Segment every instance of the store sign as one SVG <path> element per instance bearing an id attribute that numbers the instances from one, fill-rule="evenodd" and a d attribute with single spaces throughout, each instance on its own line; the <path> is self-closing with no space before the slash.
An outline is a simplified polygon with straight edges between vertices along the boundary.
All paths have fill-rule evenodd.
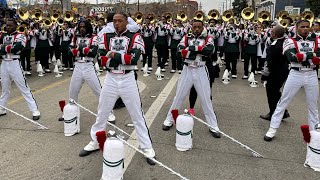
<path id="1" fill-rule="evenodd" d="M 92 11 L 97 12 L 114 12 L 114 7 L 92 7 Z"/>

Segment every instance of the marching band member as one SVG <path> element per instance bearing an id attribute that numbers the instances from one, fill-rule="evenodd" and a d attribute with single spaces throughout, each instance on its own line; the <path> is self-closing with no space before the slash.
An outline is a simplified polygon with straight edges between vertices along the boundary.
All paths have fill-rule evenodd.
<path id="1" fill-rule="evenodd" d="M 71 31 L 70 25 L 66 20 L 61 28 L 60 33 L 59 32 L 61 40 L 58 41 L 61 42 L 60 47 L 60 51 L 62 54 L 62 59 L 64 66 L 65 67 L 61 70 L 69 70 L 69 68 L 72 72 L 73 68 L 73 60 L 69 53 L 69 48 L 68 48 L 71 42 L 73 35 Z"/>
<path id="2" fill-rule="evenodd" d="M 33 35 L 30 30 L 27 29 L 28 23 L 24 21 L 21 24 L 22 27 L 26 29 L 25 31 L 25 35 L 27 39 L 27 41 L 26 46 L 25 46 L 20 54 L 20 59 L 22 68 L 23 68 L 25 76 L 26 75 L 31 75 L 30 69 L 31 67 L 30 61 L 31 55 L 31 40 L 33 37 Z"/>
<path id="3" fill-rule="evenodd" d="M 237 78 L 237 61 L 239 57 L 240 50 L 239 49 L 239 42 L 241 39 L 239 31 L 237 30 L 235 25 L 230 24 L 227 28 L 224 33 L 224 49 L 225 57 L 226 69 L 229 71 L 231 71 L 232 77 L 233 78 Z M 229 65 L 232 64 L 232 66 Z"/>
<path id="4" fill-rule="evenodd" d="M 162 72 L 165 72 L 165 65 L 167 61 L 168 57 L 167 51 L 168 47 L 168 42 L 167 38 L 168 32 L 168 27 L 167 20 L 165 16 L 162 16 L 160 21 L 155 28 L 155 32 L 156 42 L 155 41 L 157 51 L 158 61 L 158 67 L 160 67 Z"/>
<path id="5" fill-rule="evenodd" d="M 52 44 L 51 39 L 50 41 L 51 36 L 49 28 L 44 25 L 37 30 L 35 30 L 35 35 L 36 35 L 38 40 L 37 42 L 35 51 L 36 51 L 38 58 L 38 59 L 40 62 L 40 63 L 44 69 L 45 73 L 51 73 L 50 69 L 49 68 L 49 55 Z"/>
<path id="6" fill-rule="evenodd" d="M 246 42 L 246 44 L 244 48 L 244 75 L 242 79 L 248 79 L 249 71 L 249 62 L 251 59 L 251 73 L 252 71 L 255 75 L 256 74 L 257 66 L 257 48 L 259 41 L 260 43 L 260 38 L 257 32 L 255 31 L 254 26 L 251 26 L 250 28 L 249 26 L 249 30 L 247 34 L 245 34 L 244 39 Z"/>
<path id="7" fill-rule="evenodd" d="M 171 27 L 169 31 L 171 36 L 170 47 L 171 51 L 172 67 L 172 71 L 171 69 L 170 73 L 175 73 L 177 69 L 180 74 L 182 71 L 182 61 L 181 57 L 178 57 L 177 54 L 177 47 L 181 40 L 184 35 L 183 27 L 181 21 L 182 20 L 176 20 L 176 25 L 175 23 L 173 27 Z"/>
<path id="8" fill-rule="evenodd" d="M 152 65 L 152 60 L 153 56 L 152 56 L 154 44 L 154 39 L 153 41 L 155 31 L 154 27 L 150 24 L 150 20 L 148 17 L 145 19 L 145 23 L 146 24 L 142 25 L 141 34 L 143 38 L 145 46 L 145 54 L 143 54 L 143 68 L 146 63 L 148 64 L 148 69 L 149 71 L 153 70 Z"/>
<path id="9" fill-rule="evenodd" d="M 192 86 L 194 86 L 200 98 L 202 107 L 207 121 L 213 128 L 208 129 L 216 139 L 221 137 L 218 126 L 216 116 L 213 109 L 212 103 L 210 99 L 211 90 L 210 89 L 209 79 L 207 75 L 205 63 L 206 58 L 203 58 L 203 56 L 210 57 L 214 50 L 214 45 L 213 38 L 207 35 L 207 31 L 204 30 L 204 26 L 203 22 L 198 20 L 194 20 L 192 26 L 192 34 L 184 36 L 180 43 L 178 47 L 178 55 L 184 59 L 185 64 L 178 82 L 176 94 L 172 104 L 165 120 L 162 127 L 163 131 L 168 131 L 173 125 L 173 118 L 171 112 L 172 109 L 179 109 Z"/>
<path id="10" fill-rule="evenodd" d="M 313 32 L 316 36 L 320 36 L 320 22 L 316 21 L 315 20 L 313 27 Z"/>
<path id="11" fill-rule="evenodd" d="M 98 143 L 96 137 L 96 132 L 105 130 L 106 126 L 106 114 L 110 113 L 118 97 L 122 98 L 125 104 L 135 126 L 140 147 L 149 157 L 155 157 L 155 153 L 153 149 L 151 140 L 142 109 L 137 85 L 134 74 L 134 67 L 136 66 L 140 56 L 144 51 L 144 45 L 143 40 L 139 33 L 132 33 L 127 30 L 128 19 L 127 15 L 120 13 L 114 15 L 113 20 L 115 31 L 114 33 L 105 34 L 99 46 L 99 51 L 103 64 L 106 63 L 107 69 L 108 70 L 99 101 L 98 112 L 96 122 L 91 129 L 91 142 L 86 146 L 82 152 L 87 152 L 86 155 L 90 154 L 93 151 L 99 149 Z M 152 165 L 156 164 L 151 159 L 147 158 L 147 162 Z"/>
<path id="12" fill-rule="evenodd" d="M 320 64 L 320 50 L 319 37 L 316 38 L 316 40 L 310 40 L 308 36 L 310 32 L 310 22 L 306 20 L 301 20 L 296 22 L 297 36 L 294 38 L 289 38 L 284 41 L 283 48 L 283 53 L 291 63 L 291 69 L 287 80 L 284 86 L 283 93 L 272 116 L 271 120 L 270 127 L 264 138 L 265 141 L 271 141 L 275 135 L 279 127 L 284 114 L 287 107 L 301 87 L 304 87 L 306 98 L 308 111 L 309 117 L 308 115 L 309 127 L 314 128 L 319 122 L 318 104 L 319 88 L 317 76 L 315 69 L 315 66 Z"/>
<path id="13" fill-rule="evenodd" d="M 27 38 L 23 33 L 16 32 L 17 24 L 16 20 L 12 19 L 8 19 L 6 23 L 6 29 L 7 33 L 2 35 L 0 42 L 1 42 L 0 54 L 2 55 L 3 60 L 1 66 L 1 76 L 2 94 L 0 98 L 0 105 L 5 107 L 10 95 L 10 90 L 12 79 L 20 90 L 23 96 L 27 102 L 30 110 L 32 112 L 33 120 L 40 120 L 40 112 L 37 105 L 33 95 L 29 87 L 23 74 L 23 71 L 20 65 L 20 54 L 23 48 L 26 46 Z M 0 116 L 6 114 L 6 110 L 0 107 Z"/>
<path id="14" fill-rule="evenodd" d="M 273 42 L 267 50 L 266 62 L 267 64 L 264 72 L 261 78 L 262 81 L 267 81 L 266 85 L 266 89 L 267 97 L 269 108 L 269 113 L 266 115 L 260 115 L 261 118 L 270 121 L 273 114 L 276 108 L 277 104 L 281 97 L 281 92 L 280 90 L 285 82 L 287 78 L 289 73 L 287 57 L 282 54 L 282 50 L 283 44 L 285 40 L 284 36 L 285 30 L 282 26 L 277 26 L 271 30 L 271 37 L 273 40 Z M 290 116 L 286 109 L 283 119 L 284 119 Z"/>

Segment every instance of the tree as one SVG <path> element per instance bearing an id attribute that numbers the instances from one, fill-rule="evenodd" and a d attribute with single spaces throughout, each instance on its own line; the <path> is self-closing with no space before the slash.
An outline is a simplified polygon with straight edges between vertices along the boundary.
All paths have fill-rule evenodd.
<path id="1" fill-rule="evenodd" d="M 233 4 L 232 2 L 233 9 L 232 9 L 234 13 L 235 16 L 239 17 L 241 16 L 241 12 L 244 8 L 248 7 L 247 1 L 245 0 L 234 0 Z"/>
<path id="2" fill-rule="evenodd" d="M 310 10 L 314 13 L 315 17 L 319 17 L 318 16 L 320 13 L 320 7 L 319 9 L 320 5 L 320 1 L 318 0 L 306 0 L 306 7 L 310 8 Z"/>

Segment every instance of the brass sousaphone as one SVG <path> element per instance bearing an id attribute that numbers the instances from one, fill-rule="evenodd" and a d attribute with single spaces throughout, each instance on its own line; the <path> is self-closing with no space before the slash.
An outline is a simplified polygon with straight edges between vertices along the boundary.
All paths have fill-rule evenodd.
<path id="1" fill-rule="evenodd" d="M 258 21 L 262 23 L 264 21 L 269 21 L 271 17 L 270 12 L 266 11 L 261 11 L 258 15 Z"/>
<path id="2" fill-rule="evenodd" d="M 225 22 L 229 22 L 229 20 L 233 18 L 233 14 L 234 14 L 232 10 L 227 10 L 223 12 L 222 16 L 222 20 Z"/>
<path id="3" fill-rule="evenodd" d="M 194 14 L 193 20 L 194 18 L 194 20 L 198 20 L 203 21 L 204 19 L 204 12 L 202 11 L 196 11 Z"/>
<path id="4" fill-rule="evenodd" d="M 220 14 L 218 10 L 214 9 L 213 9 L 209 11 L 208 13 L 208 17 L 209 21 L 211 19 L 216 19 L 217 20 L 219 18 Z"/>
<path id="5" fill-rule="evenodd" d="M 241 12 L 241 17 L 245 20 L 251 20 L 254 16 L 254 10 L 252 8 L 246 7 L 248 8 L 244 8 Z"/>
<path id="6" fill-rule="evenodd" d="M 141 24 L 143 20 L 143 16 L 144 17 L 142 13 L 140 12 L 136 12 L 134 15 L 136 23 Z"/>
<path id="7" fill-rule="evenodd" d="M 188 21 L 187 20 L 187 16 L 185 12 L 186 11 L 180 11 L 177 15 L 177 19 L 181 21 L 182 22 Z"/>

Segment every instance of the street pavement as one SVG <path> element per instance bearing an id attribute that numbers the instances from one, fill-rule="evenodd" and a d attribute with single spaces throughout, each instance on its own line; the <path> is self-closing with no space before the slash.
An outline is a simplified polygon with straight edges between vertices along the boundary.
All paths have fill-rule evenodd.
<path id="1" fill-rule="evenodd" d="M 307 123 L 307 110 L 304 92 L 302 88 L 288 108 L 291 117 L 283 122 L 276 136 L 272 142 L 266 142 L 262 139 L 269 126 L 269 121 L 260 119 L 258 115 L 268 113 L 268 107 L 264 85 L 251 89 L 247 80 L 242 80 L 243 63 L 238 61 L 238 78 L 231 80 L 230 84 L 226 85 L 221 82 L 221 77 L 215 81 L 212 91 L 214 108 L 217 115 L 219 127 L 224 132 L 263 155 L 264 159 L 253 157 L 249 151 L 225 137 L 219 139 L 213 138 L 209 132 L 209 128 L 195 120 L 193 147 L 192 151 L 182 152 L 177 151 L 175 147 L 175 129 L 173 128 L 169 131 L 162 131 L 161 127 L 175 95 L 177 81 L 179 77 L 178 73 L 173 74 L 169 73 L 171 65 L 167 67 L 166 78 L 161 81 L 157 81 L 153 71 L 151 75 L 145 78 L 139 68 L 138 75 L 138 84 L 140 89 L 142 102 L 157 158 L 161 162 L 187 178 L 195 180 L 236 179 L 246 180 L 257 179 L 298 179 L 311 180 L 319 178 L 319 174 L 303 166 L 307 149 L 300 131 L 300 125 Z M 41 118 L 38 122 L 49 128 L 49 130 L 38 130 L 35 125 L 10 112 L 0 118 L 0 171 L 0 180 L 97 180 L 101 178 L 102 170 L 102 152 L 96 152 L 86 157 L 78 157 L 79 152 L 90 140 L 89 131 L 96 118 L 81 108 L 81 133 L 71 137 L 65 137 L 63 131 L 63 123 L 56 120 L 62 115 L 58 103 L 61 99 L 68 100 L 68 89 L 72 72 L 66 70 L 61 78 L 56 78 L 53 73 L 39 78 L 35 72 L 35 65 L 33 65 L 33 75 L 26 78 L 35 97 L 41 113 Z M 174 180 L 179 178 L 158 165 L 152 166 L 147 164 L 143 155 L 136 153 L 126 145 L 126 152 L 124 180 Z M 13 82 L 11 94 L 7 107 L 31 118 L 26 102 Z M 98 101 L 86 83 L 82 87 L 79 97 L 79 103 L 96 113 Z M 122 108 L 114 111 L 116 118 L 116 125 L 135 137 L 134 128 L 126 126 L 131 120 L 126 109 Z M 197 116 L 203 120 L 204 116 L 198 99 L 195 110 Z M 188 107 L 188 98 L 187 97 L 179 112 Z M 129 138 L 128 142 L 137 146 L 137 141 Z M 103 80 L 105 72 L 99 78 Z M 107 127 L 107 131 L 113 128 Z M 261 78 L 257 75 L 256 80 Z"/>

